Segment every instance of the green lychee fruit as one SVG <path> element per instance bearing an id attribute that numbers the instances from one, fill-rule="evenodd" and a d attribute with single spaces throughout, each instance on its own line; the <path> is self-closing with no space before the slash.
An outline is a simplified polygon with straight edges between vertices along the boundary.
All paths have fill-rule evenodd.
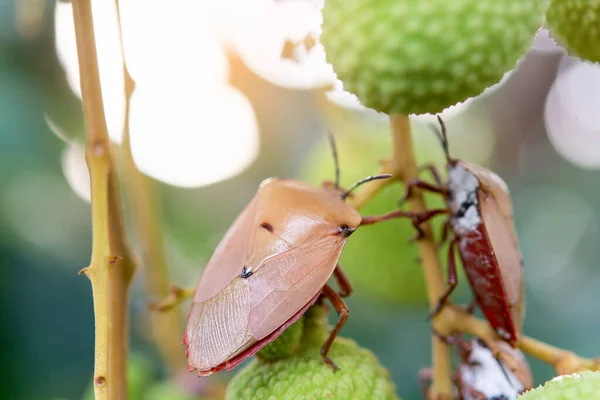
<path id="1" fill-rule="evenodd" d="M 304 317 L 301 317 L 300 319 L 290 326 L 274 341 L 263 348 L 257 353 L 257 357 L 265 361 L 276 361 L 287 357 L 293 354 L 298 350 L 301 340 L 304 328 Z"/>
<path id="2" fill-rule="evenodd" d="M 499 82 L 505 73 L 514 68 L 531 45 L 534 35 L 541 25 L 548 0 L 327 0 L 324 7 L 321 41 L 325 48 L 328 62 L 332 64 L 338 77 L 344 84 L 344 89 L 356 95 L 364 106 L 386 113 L 416 114 L 435 113 L 480 94 L 487 88 Z"/>
<path id="3" fill-rule="evenodd" d="M 590 372 L 586 372 L 558 377 L 534 389 L 528 391 L 518 397 L 518 400 L 596 400 L 600 398 L 600 372 Z"/>
<path id="4" fill-rule="evenodd" d="M 331 348 L 329 356 L 341 368 L 335 372 L 330 366 L 323 363 L 320 353 L 320 348 L 328 335 L 328 326 L 326 322 L 327 310 L 318 305 L 307 310 L 304 333 L 298 352 L 292 356 L 275 362 L 267 362 L 255 360 L 236 375 L 229 384 L 226 395 L 226 400 L 283 399 L 307 400 L 312 399 L 361 400 L 393 400 L 398 399 L 388 371 L 380 365 L 377 359 L 370 351 L 360 348 L 354 341 L 338 337 Z"/>
<path id="5" fill-rule="evenodd" d="M 600 0 L 552 0 L 546 13 L 546 23 L 549 28 L 552 35 L 571 54 L 593 62 L 600 62 Z"/>

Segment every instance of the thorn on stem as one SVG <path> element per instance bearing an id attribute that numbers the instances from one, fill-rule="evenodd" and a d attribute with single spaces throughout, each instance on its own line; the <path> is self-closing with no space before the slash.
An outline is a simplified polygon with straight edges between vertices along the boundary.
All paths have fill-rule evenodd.
<path id="1" fill-rule="evenodd" d="M 104 156 L 106 152 L 105 149 L 105 141 L 103 140 L 99 140 L 92 143 L 91 144 L 92 153 L 94 157 L 100 157 Z"/>
<path id="2" fill-rule="evenodd" d="M 78 270 L 78 275 L 84 275 L 89 278 L 89 275 L 88 275 L 90 266 L 84 268 L 79 271 Z"/>
<path id="3" fill-rule="evenodd" d="M 176 297 L 181 297 L 184 291 L 181 287 L 177 286 L 178 285 L 171 284 L 169 287 L 169 293 L 175 296 Z"/>
<path id="4" fill-rule="evenodd" d="M 101 376 L 97 376 L 94 381 L 96 386 L 101 387 L 103 387 L 105 385 L 106 381 L 105 377 Z"/>
<path id="5" fill-rule="evenodd" d="M 120 256 L 110 256 L 108 262 L 109 267 L 111 267 L 115 265 L 117 263 L 121 261 L 122 261 L 123 258 Z"/>

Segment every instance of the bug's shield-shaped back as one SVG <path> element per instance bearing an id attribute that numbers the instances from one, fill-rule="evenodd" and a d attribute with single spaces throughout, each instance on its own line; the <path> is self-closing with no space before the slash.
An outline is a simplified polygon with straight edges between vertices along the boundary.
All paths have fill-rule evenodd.
<path id="1" fill-rule="evenodd" d="M 194 298 L 194 302 L 201 302 L 214 296 L 218 293 L 237 276 L 239 275 L 250 254 L 253 245 L 256 228 L 255 223 L 258 198 L 256 197 L 251 201 L 237 218 L 215 250 L 204 270 L 196 291 Z"/>
<path id="2" fill-rule="evenodd" d="M 188 353 L 188 361 L 190 368 L 202 372 L 227 368 L 226 362 L 233 357 L 246 351 L 258 342 L 286 323 L 294 323 L 289 319 L 295 316 L 299 317 L 298 312 L 320 292 L 334 270 L 346 240 L 338 235 L 331 234 L 315 237 L 315 239 L 266 259 L 253 275 L 246 279 L 237 276 L 213 297 L 199 301 L 195 301 L 189 314 L 185 340 Z"/>

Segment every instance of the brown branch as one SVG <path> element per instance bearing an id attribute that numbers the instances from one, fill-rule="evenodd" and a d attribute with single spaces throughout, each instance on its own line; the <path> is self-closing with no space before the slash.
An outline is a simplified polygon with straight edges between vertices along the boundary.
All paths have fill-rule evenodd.
<path id="1" fill-rule="evenodd" d="M 401 115 L 391 115 L 391 127 L 394 153 L 392 161 L 392 167 L 405 184 L 411 180 L 418 177 L 418 168 L 414 154 L 409 117 Z M 433 237 L 430 223 L 425 223 L 421 225 L 425 236 L 418 242 L 427 288 L 430 310 L 435 307 L 445 290 L 445 286 L 440 262 L 438 256 L 438 249 Z M 433 376 L 430 397 L 436 399 L 452 398 L 453 388 L 451 378 L 452 370 L 450 346 L 436 335 L 432 335 L 432 358 Z M 409 201 L 410 211 L 417 213 L 421 213 L 427 210 L 423 195 L 420 190 L 415 190 Z"/>
<path id="2" fill-rule="evenodd" d="M 88 141 L 86 149 L 86 159 L 90 175 L 92 208 L 93 242 L 91 265 L 82 271 L 91 281 L 94 300 L 95 336 L 94 391 L 96 399 L 127 399 L 126 367 L 127 357 L 127 331 L 128 288 L 134 273 L 134 267 L 124 237 L 120 199 L 114 161 L 107 131 L 101 90 L 90 0 L 72 1 L 84 115 L 88 132 Z"/>

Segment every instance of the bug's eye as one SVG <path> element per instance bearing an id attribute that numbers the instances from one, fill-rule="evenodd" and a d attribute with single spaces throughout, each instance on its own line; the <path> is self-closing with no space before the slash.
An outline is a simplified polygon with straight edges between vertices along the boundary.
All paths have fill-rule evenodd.
<path id="1" fill-rule="evenodd" d="M 266 222 L 264 222 L 259 226 L 262 228 L 272 233 L 273 231 L 273 226 L 270 224 Z"/>
<path id="2" fill-rule="evenodd" d="M 355 229 L 350 228 L 348 225 L 344 224 L 339 227 L 339 234 L 344 237 L 347 237 L 351 235 L 355 230 Z"/>

